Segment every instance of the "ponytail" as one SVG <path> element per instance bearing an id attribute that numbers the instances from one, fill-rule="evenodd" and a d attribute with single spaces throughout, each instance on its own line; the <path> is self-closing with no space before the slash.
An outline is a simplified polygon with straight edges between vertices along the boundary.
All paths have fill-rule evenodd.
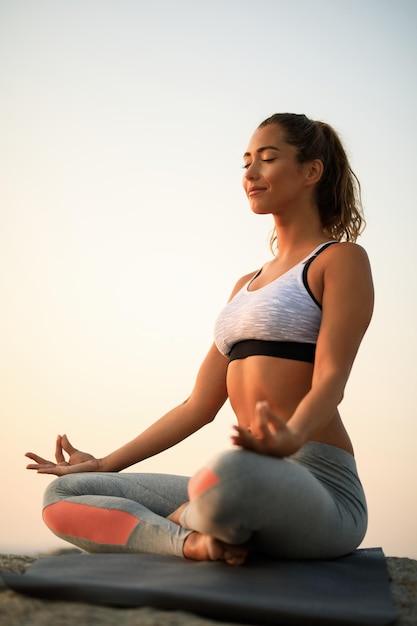
<path id="1" fill-rule="evenodd" d="M 304 115 L 283 113 L 273 115 L 260 124 L 259 129 L 274 123 L 284 130 L 284 141 L 297 148 L 297 159 L 301 164 L 319 158 L 323 164 L 323 174 L 316 187 L 316 200 L 324 233 L 331 239 L 339 241 L 345 240 L 355 242 L 365 226 L 365 222 L 362 211 L 360 183 L 350 166 L 345 150 L 338 135 L 331 126 L 323 122 L 311 120 Z M 275 230 L 270 238 L 271 249 L 276 245 L 276 235 Z"/>
<path id="2" fill-rule="evenodd" d="M 325 232 L 332 238 L 338 240 L 355 241 L 363 230 L 365 223 L 362 211 L 360 182 L 351 168 L 345 151 L 338 135 L 331 126 L 322 122 L 316 122 L 324 138 L 326 150 L 323 174 L 317 186 L 317 201 L 321 219 Z"/>

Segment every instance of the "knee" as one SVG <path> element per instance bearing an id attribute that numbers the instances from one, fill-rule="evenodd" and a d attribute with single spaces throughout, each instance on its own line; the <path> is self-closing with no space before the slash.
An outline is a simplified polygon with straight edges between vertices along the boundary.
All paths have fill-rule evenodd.
<path id="1" fill-rule="evenodd" d="M 190 501 L 193 501 L 204 493 L 218 486 L 224 488 L 229 484 L 233 483 L 235 488 L 239 488 L 242 484 L 246 482 L 245 477 L 247 466 L 244 458 L 244 451 L 238 450 L 229 450 L 214 457 L 209 463 L 194 474 L 191 478 L 188 485 L 188 493 Z"/>
<path id="2" fill-rule="evenodd" d="M 61 516 L 60 503 L 69 495 L 68 491 L 65 487 L 65 476 L 54 479 L 47 487 L 44 494 L 42 516 L 44 522 L 48 527 L 51 530 L 57 534 L 57 529 L 62 521 Z"/>
<path id="3" fill-rule="evenodd" d="M 55 479 L 49 484 L 45 491 L 43 501 L 43 506 L 46 507 L 52 504 L 60 501 L 64 499 L 75 495 L 79 495 L 80 490 L 79 488 L 80 478 L 83 474 L 70 474 Z"/>
<path id="4" fill-rule="evenodd" d="M 186 511 L 184 518 L 186 526 L 216 537 L 231 544 L 242 543 L 249 537 L 243 527 L 243 522 L 247 515 L 248 499 L 248 494 L 251 490 L 245 459 L 240 450 L 231 450 L 217 456 L 191 478 L 189 484 L 190 507 Z"/>
<path id="5" fill-rule="evenodd" d="M 57 478 L 50 483 L 47 487 L 44 494 L 43 501 L 43 506 L 44 508 L 58 501 L 63 498 L 59 492 L 60 491 L 59 486 L 60 478 Z"/>

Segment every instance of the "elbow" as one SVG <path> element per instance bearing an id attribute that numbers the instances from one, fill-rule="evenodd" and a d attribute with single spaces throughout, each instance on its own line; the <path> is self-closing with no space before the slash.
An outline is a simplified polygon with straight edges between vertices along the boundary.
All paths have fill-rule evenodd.
<path id="1" fill-rule="evenodd" d="M 218 409 L 214 411 L 207 415 L 205 420 L 205 424 L 208 424 L 213 422 L 217 416 L 219 409 Z"/>
<path id="2" fill-rule="evenodd" d="M 344 399 L 345 388 L 347 380 L 347 376 L 342 375 L 338 372 L 331 373 L 327 372 L 326 374 L 317 376 L 313 382 L 312 389 L 321 390 L 330 400 L 330 397 L 337 408 Z"/>
<path id="3" fill-rule="evenodd" d="M 199 419 L 202 427 L 203 426 L 208 425 L 214 421 L 217 415 L 217 414 L 221 407 L 215 407 L 205 406 L 200 408 L 199 415 Z"/>
<path id="4" fill-rule="evenodd" d="M 337 406 L 339 406 L 343 400 L 344 398 L 345 391 L 345 387 L 343 385 L 343 388 L 339 390 L 339 393 L 336 399 Z"/>
<path id="5" fill-rule="evenodd" d="M 214 421 L 222 405 L 218 406 L 211 405 L 207 403 L 202 404 L 194 401 L 192 395 L 183 402 L 183 405 L 187 405 L 187 407 L 194 419 L 198 424 L 198 429 Z"/>

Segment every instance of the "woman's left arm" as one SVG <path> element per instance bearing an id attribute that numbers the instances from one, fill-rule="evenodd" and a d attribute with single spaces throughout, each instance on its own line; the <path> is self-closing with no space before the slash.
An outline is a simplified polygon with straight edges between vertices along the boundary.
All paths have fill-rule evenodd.
<path id="1" fill-rule="evenodd" d="M 290 430 L 301 435 L 304 441 L 323 428 L 335 414 L 337 407 L 343 398 L 345 386 L 348 380 L 352 366 L 361 342 L 372 317 L 374 294 L 371 272 L 368 258 L 363 248 L 354 244 L 342 244 L 329 251 L 328 260 L 324 269 L 323 280 L 322 320 L 317 343 L 311 390 L 300 403 L 288 423 Z"/>
<path id="2" fill-rule="evenodd" d="M 347 243 L 329 247 L 323 274 L 322 320 L 317 343 L 315 361 L 310 391 L 306 394 L 289 420 L 285 422 L 273 414 L 266 403 L 260 403 L 257 407 L 257 419 L 263 436 L 256 442 L 250 432 L 246 435 L 238 426 L 237 433 L 233 438 L 235 444 L 256 450 L 261 453 L 279 456 L 286 456 L 295 452 L 316 433 L 326 426 L 335 414 L 338 406 L 343 398 L 344 390 L 359 347 L 372 316 L 374 297 L 373 285 L 369 261 L 365 251 L 359 245 Z"/>

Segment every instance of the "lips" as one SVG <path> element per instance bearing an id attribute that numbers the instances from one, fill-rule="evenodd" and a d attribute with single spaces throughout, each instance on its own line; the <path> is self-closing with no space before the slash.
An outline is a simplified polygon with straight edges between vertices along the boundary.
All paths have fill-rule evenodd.
<path id="1" fill-rule="evenodd" d="M 254 186 L 247 190 L 247 195 L 251 197 L 252 196 L 257 195 L 262 192 L 266 190 L 266 187 Z"/>

